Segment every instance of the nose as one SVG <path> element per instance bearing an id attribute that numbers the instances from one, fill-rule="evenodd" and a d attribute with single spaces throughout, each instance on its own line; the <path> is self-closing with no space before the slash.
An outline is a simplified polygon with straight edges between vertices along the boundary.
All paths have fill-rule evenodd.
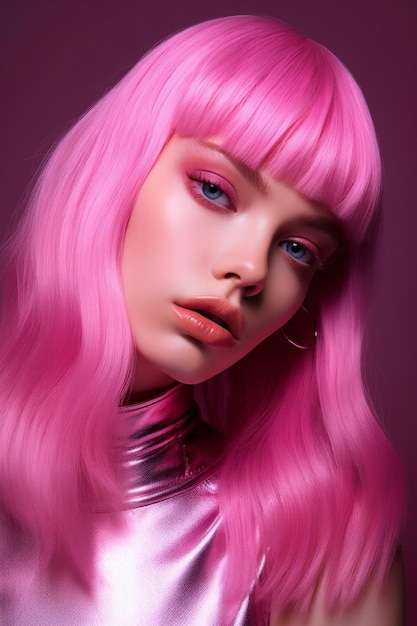
<path id="1" fill-rule="evenodd" d="M 244 296 L 255 296 L 262 292 L 265 286 L 268 270 L 269 245 L 262 241 L 249 236 L 225 245 L 223 250 L 218 255 L 213 266 L 213 274 L 216 279 L 229 281 L 231 287 L 236 287 L 242 291 Z"/>

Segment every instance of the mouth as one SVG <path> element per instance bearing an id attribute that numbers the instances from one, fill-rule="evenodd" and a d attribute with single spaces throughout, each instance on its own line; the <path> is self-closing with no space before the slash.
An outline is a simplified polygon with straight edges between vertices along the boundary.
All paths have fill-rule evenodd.
<path id="1" fill-rule="evenodd" d="M 193 311 L 216 324 L 230 333 L 237 341 L 241 337 L 243 330 L 243 317 L 239 308 L 234 306 L 227 300 L 222 298 L 206 296 L 196 297 L 187 301 L 178 303 L 183 307 Z"/>
<path id="2" fill-rule="evenodd" d="M 212 321 L 230 332 L 231 332 L 229 327 L 225 320 L 221 319 L 221 318 L 207 311 L 200 309 L 190 309 Z"/>
<path id="3" fill-rule="evenodd" d="M 181 321 L 181 325 L 186 333 L 200 340 L 204 343 L 221 346 L 232 345 L 242 336 L 244 322 L 242 314 L 239 308 L 234 306 L 227 300 L 215 297 L 196 297 L 191 300 L 176 302 L 174 308 Z"/>

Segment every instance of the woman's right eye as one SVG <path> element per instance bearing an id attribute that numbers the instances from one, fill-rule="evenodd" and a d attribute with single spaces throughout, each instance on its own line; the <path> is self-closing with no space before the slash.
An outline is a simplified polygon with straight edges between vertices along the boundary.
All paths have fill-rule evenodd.
<path id="1" fill-rule="evenodd" d="M 209 208 L 213 208 L 213 205 L 219 207 L 231 210 L 234 210 L 233 191 L 228 192 L 227 193 L 223 187 L 228 183 L 221 184 L 214 175 L 210 177 L 207 173 L 201 174 L 198 173 L 189 175 L 191 190 L 196 197 L 206 203 Z"/>
<path id="2" fill-rule="evenodd" d="M 203 182 L 201 186 L 201 190 L 204 195 L 209 199 L 215 201 L 221 199 L 223 195 L 226 195 L 221 188 L 217 185 L 210 182 Z"/>
<path id="3" fill-rule="evenodd" d="M 202 198 L 210 201 L 211 202 L 226 208 L 232 208 L 232 202 L 227 194 L 218 184 L 214 183 L 209 180 L 200 179 L 196 179 L 193 181 L 197 188 L 198 193 L 201 194 Z"/>

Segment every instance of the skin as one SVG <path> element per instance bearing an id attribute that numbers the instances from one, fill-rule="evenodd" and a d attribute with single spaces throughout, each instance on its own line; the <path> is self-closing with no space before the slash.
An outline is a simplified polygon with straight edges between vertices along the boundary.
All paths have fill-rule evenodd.
<path id="1" fill-rule="evenodd" d="M 272 615 L 269 626 L 404 626 L 405 622 L 404 593 L 404 579 L 402 561 L 399 553 L 395 559 L 391 570 L 384 585 L 379 590 L 372 580 L 356 603 L 343 613 L 329 614 L 324 608 L 324 590 L 319 587 L 307 617 L 289 613 Z"/>
<path id="2" fill-rule="evenodd" d="M 222 150 L 218 143 L 174 136 L 165 147 L 147 178 L 138 196 L 127 227 L 122 260 L 122 275 L 126 304 L 136 349 L 136 369 L 130 401 L 146 397 L 177 381 L 192 384 L 203 381 L 228 368 L 288 321 L 302 304 L 314 273 L 334 254 L 338 246 L 337 223 L 328 210 L 310 201 L 263 172 L 255 172 Z M 226 346 L 212 345 L 182 327 L 175 312 L 175 304 L 202 297 L 230 305 L 242 315 L 243 331 Z"/>

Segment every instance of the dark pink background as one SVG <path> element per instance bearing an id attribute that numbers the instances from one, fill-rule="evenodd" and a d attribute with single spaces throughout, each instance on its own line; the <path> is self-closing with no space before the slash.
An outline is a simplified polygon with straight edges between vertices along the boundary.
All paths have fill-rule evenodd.
<path id="1" fill-rule="evenodd" d="M 3 97 L 1 111 L 1 189 L 0 236 L 4 236 L 23 204 L 27 188 L 51 145 L 85 109 L 122 76 L 148 47 L 171 32 L 200 20 L 236 13 L 253 13 L 275 15 L 328 46 L 347 64 L 363 88 L 373 114 L 381 144 L 385 166 L 384 226 L 377 266 L 378 278 L 368 287 L 372 293 L 369 379 L 372 391 L 387 431 L 404 460 L 410 483 L 410 505 L 404 544 L 409 602 L 408 625 L 417 624 L 415 593 L 417 577 L 417 419 L 417 200 L 417 3 L 413 0 L 253 0 L 213 0 L 193 3 L 188 0 L 60 0 L 10 0 L 2 11 L 1 56 Z"/>

